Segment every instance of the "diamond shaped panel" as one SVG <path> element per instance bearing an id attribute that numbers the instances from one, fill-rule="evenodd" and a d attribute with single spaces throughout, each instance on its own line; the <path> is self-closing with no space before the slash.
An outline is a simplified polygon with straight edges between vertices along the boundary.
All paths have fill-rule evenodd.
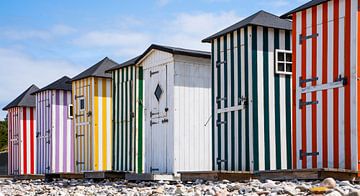
<path id="1" fill-rule="evenodd" d="M 155 90 L 154 94 L 158 101 L 160 100 L 161 96 L 163 93 L 163 91 L 159 84 L 158 84 Z"/>

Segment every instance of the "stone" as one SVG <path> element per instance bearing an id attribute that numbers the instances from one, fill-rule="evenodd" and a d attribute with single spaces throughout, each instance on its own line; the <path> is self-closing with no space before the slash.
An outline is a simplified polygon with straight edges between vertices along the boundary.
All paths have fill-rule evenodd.
<path id="1" fill-rule="evenodd" d="M 347 193 L 347 196 L 360 196 L 360 190 L 355 190 L 351 191 L 348 195 Z"/>
<path id="2" fill-rule="evenodd" d="M 313 187 L 309 189 L 311 193 L 316 194 L 322 194 L 326 193 L 329 189 L 325 187 L 320 186 L 318 187 Z"/>
<path id="3" fill-rule="evenodd" d="M 353 187 L 353 185 L 348 181 L 341 181 L 340 183 L 339 181 L 339 186 L 346 186 Z"/>
<path id="4" fill-rule="evenodd" d="M 181 187 L 177 187 L 175 191 L 175 194 L 178 195 L 182 195 L 184 192 Z"/>
<path id="5" fill-rule="evenodd" d="M 336 181 L 332 178 L 327 178 L 325 179 L 321 182 L 321 186 L 328 187 L 326 188 L 332 189 L 336 187 Z"/>
<path id="6" fill-rule="evenodd" d="M 306 185 L 303 184 L 301 185 L 296 186 L 296 190 L 297 189 L 301 192 L 307 192 L 308 191 L 310 187 Z"/>

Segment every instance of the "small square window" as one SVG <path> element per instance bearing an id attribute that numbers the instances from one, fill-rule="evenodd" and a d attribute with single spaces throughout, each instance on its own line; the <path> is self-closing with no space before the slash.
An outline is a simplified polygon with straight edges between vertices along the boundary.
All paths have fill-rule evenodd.
<path id="1" fill-rule="evenodd" d="M 276 50 L 275 53 L 275 72 L 276 74 L 280 74 L 291 75 L 292 73 L 292 51 L 286 50 Z"/>
<path id="2" fill-rule="evenodd" d="M 68 107 L 68 118 L 71 119 L 73 118 L 73 106 L 71 103 Z"/>
<path id="3" fill-rule="evenodd" d="M 84 111 L 85 109 L 85 101 L 84 97 L 81 97 L 79 100 L 79 105 L 80 111 Z"/>

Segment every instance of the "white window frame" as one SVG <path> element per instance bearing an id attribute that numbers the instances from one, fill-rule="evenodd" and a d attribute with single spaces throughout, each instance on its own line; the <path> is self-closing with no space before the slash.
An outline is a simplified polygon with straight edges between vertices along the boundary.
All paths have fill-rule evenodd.
<path id="1" fill-rule="evenodd" d="M 79 100 L 79 108 L 80 112 L 86 111 L 85 110 L 86 106 L 85 103 L 86 105 L 85 98 L 86 97 L 80 97 Z M 84 103 L 84 108 L 81 108 L 81 101 L 85 102 Z"/>
<path id="2" fill-rule="evenodd" d="M 74 117 L 75 116 L 71 115 L 71 110 L 73 115 L 74 113 L 73 108 L 73 104 L 69 104 L 68 107 L 68 117 L 69 119 L 73 119 Z"/>
<path id="3" fill-rule="evenodd" d="M 286 65 L 290 63 L 291 63 L 291 69 L 293 68 L 292 64 L 293 65 L 292 58 L 291 62 L 289 62 L 286 60 L 286 56 L 287 54 L 291 54 L 292 56 L 292 51 L 290 50 L 286 50 L 276 49 L 275 52 L 275 63 L 274 61 L 275 67 L 275 73 L 278 74 L 288 75 L 292 75 L 292 71 L 291 72 L 287 71 L 286 70 Z M 286 71 L 279 71 L 278 69 L 278 65 L 279 63 L 283 63 L 284 65 L 284 70 Z M 284 53 L 284 61 L 279 61 L 278 58 L 278 54 L 280 53 Z"/>

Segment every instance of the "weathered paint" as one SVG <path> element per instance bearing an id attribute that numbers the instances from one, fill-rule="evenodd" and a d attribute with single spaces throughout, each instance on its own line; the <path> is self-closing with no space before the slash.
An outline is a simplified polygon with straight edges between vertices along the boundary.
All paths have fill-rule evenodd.
<path id="1" fill-rule="evenodd" d="M 55 90 L 46 90 L 48 91 L 43 91 L 36 94 L 37 127 L 36 135 L 37 145 L 37 174 L 51 173 L 74 172 L 74 136 L 72 124 L 72 120 L 68 116 L 68 107 L 71 103 L 71 91 Z"/>
<path id="2" fill-rule="evenodd" d="M 149 173 L 165 173 L 172 174 L 181 171 L 205 171 L 211 169 L 211 123 L 207 123 L 211 116 L 211 75 L 210 59 L 192 57 L 173 54 L 159 50 L 153 49 L 146 54 L 136 65 L 143 68 L 144 72 L 144 129 L 144 163 L 145 165 L 144 172 Z M 158 101 L 154 94 L 158 84 L 162 89 L 162 94 Z"/>
<path id="3" fill-rule="evenodd" d="M 291 169 L 292 164 L 291 149 L 291 130 L 292 125 L 291 114 L 291 76 L 278 74 L 275 73 L 275 49 L 291 50 L 291 31 L 256 26 L 247 26 L 212 40 L 212 77 L 213 99 L 212 103 L 213 109 L 213 170 L 247 171 Z M 244 97 L 247 101 L 245 109 L 227 112 L 219 112 L 223 109 L 240 106 L 246 102 L 238 101 Z"/>
<path id="4" fill-rule="evenodd" d="M 294 143 L 293 154 L 293 168 L 336 168 L 358 170 L 358 153 L 359 144 L 357 136 L 358 134 L 358 94 L 358 51 L 359 44 L 358 31 L 358 8 L 359 2 L 355 0 L 332 0 L 293 14 L 293 41 L 294 39 L 293 51 L 294 66 L 293 72 L 293 87 L 297 88 L 293 92 L 294 97 L 293 106 L 294 131 L 293 138 Z M 301 93 L 301 88 L 331 83 L 336 81 L 341 76 L 347 78 L 347 82 L 343 87 L 308 93 Z M 306 79 L 314 77 L 319 77 L 316 81 L 299 86 L 299 77 Z M 299 107 L 299 99 L 310 101 L 318 101 L 318 104 L 311 105 L 304 107 Z M 307 156 L 300 159 L 300 150 L 307 152 L 319 153 L 317 156 Z M 299 35 L 317 35 L 310 39 L 299 41 Z"/>
<path id="5" fill-rule="evenodd" d="M 112 90 L 112 79 L 95 77 L 89 77 L 84 79 L 78 80 L 72 82 L 73 94 L 72 98 L 74 107 L 74 123 L 75 145 L 75 171 L 79 172 L 84 171 L 97 171 L 112 170 Z M 83 97 L 85 101 L 85 110 L 81 111 L 79 102 Z"/>
<path id="6" fill-rule="evenodd" d="M 9 148 L 9 166 L 8 171 L 9 175 L 17 175 L 32 174 L 36 174 L 36 162 L 37 164 L 36 155 L 36 141 L 35 137 L 36 123 L 36 113 L 35 108 L 31 107 L 14 107 L 9 109 L 8 110 L 8 128 L 9 132 L 8 136 Z"/>
<path id="7" fill-rule="evenodd" d="M 144 165 L 143 160 L 143 77 L 142 68 L 132 65 L 112 71 L 113 85 L 113 153 L 113 169 L 119 171 L 130 171 L 140 173 L 142 174 Z"/>

